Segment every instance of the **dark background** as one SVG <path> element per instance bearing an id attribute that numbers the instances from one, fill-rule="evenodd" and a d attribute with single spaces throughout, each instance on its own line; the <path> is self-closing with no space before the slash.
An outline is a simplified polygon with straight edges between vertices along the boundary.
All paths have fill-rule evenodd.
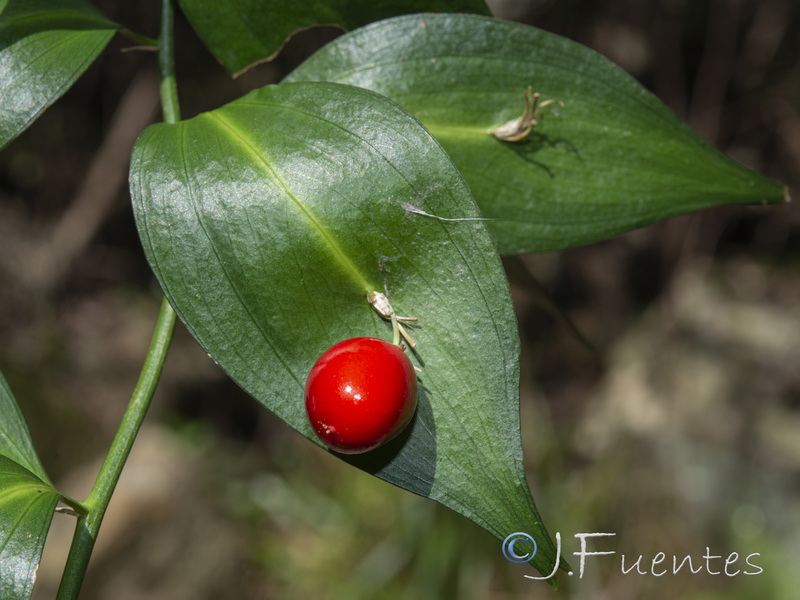
<path id="1" fill-rule="evenodd" d="M 568 581 L 558 598 L 794 599 L 799 585 L 800 505 L 800 215 L 795 204 L 772 207 L 725 208 L 677 218 L 598 244 L 507 261 L 523 339 L 523 436 L 530 481 L 547 525 L 564 536 L 565 554 L 578 550 L 575 532 L 614 531 L 616 537 L 595 547 L 618 555 L 589 559 L 585 579 Z M 345 466 L 293 433 L 228 381 L 179 325 L 157 396 L 107 516 L 82 597 L 184 599 L 221 598 L 552 598 L 547 586 L 522 578 L 530 570 L 505 563 L 497 541 L 460 516 Z M 138 133 L 159 115 L 154 53 L 127 50 L 131 44 L 118 36 L 85 75 L 0 157 L 0 367 L 19 400 L 46 468 L 62 491 L 83 499 L 113 436 L 146 352 L 161 297 L 138 244 L 126 185 L 128 155 Z M 789 0 L 509 1 L 491 2 L 495 15 L 532 24 L 591 46 L 628 70 L 707 140 L 739 161 L 787 184 L 796 197 L 800 183 L 800 4 Z M 232 81 L 177 15 L 177 63 L 182 114 L 187 118 L 280 78 L 340 31 L 325 27 L 295 36 L 278 58 Z M 758 553 L 763 575 L 622 575 L 619 554 L 646 562 L 657 553 L 700 558 L 708 547 L 717 555 Z M 37 581 L 37 598 L 53 598 L 71 533 L 72 519 L 58 514 Z M 95 2 L 108 17 L 151 36 L 157 35 L 158 2 Z M 521 261 L 562 313 L 554 316 L 536 287 L 517 275 Z M 587 348 L 563 321 L 569 318 L 594 348 Z"/>

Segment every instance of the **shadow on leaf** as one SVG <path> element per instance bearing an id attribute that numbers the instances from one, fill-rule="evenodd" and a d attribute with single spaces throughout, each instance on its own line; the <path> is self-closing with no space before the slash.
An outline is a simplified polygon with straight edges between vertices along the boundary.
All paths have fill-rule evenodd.
<path id="1" fill-rule="evenodd" d="M 398 436 L 383 446 L 367 453 L 355 455 L 336 454 L 346 462 L 369 473 L 384 479 L 391 475 L 393 482 L 417 494 L 428 497 L 433 486 L 436 468 L 436 451 L 437 445 L 434 418 L 427 391 L 424 387 L 420 387 L 416 414 L 407 428 Z"/>

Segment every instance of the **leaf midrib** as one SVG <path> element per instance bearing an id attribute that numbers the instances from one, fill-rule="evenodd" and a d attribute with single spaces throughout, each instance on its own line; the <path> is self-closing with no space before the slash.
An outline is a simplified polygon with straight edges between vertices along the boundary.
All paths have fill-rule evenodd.
<path id="1" fill-rule="evenodd" d="M 215 111 L 202 115 L 214 123 L 227 137 L 232 138 L 238 147 L 246 151 L 271 181 L 275 182 L 298 209 L 314 231 L 318 234 L 337 262 L 350 277 L 368 294 L 374 291 L 375 287 L 369 283 L 365 277 L 314 212 L 295 195 L 287 182 L 271 164 L 263 152 L 245 132 L 228 118 Z"/>

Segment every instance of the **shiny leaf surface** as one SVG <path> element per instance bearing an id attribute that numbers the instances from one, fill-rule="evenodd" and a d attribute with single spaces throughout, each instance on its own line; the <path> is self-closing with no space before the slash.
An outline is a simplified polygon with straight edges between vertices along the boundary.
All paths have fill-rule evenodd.
<path id="1" fill-rule="evenodd" d="M 479 216 L 466 185 L 446 155 L 420 124 L 387 99 L 356 87 L 307 83 L 265 87 L 225 106 L 176 125 L 153 125 L 144 132 L 133 153 L 131 184 L 136 219 L 147 256 L 169 300 L 200 344 L 243 389 L 312 442 L 319 444 L 304 413 L 304 385 L 311 366 L 326 349 L 344 339 L 366 335 L 391 340 L 391 327 L 367 303 L 368 292 L 386 291 L 397 314 L 420 318 L 412 333 L 417 345 L 411 358 L 419 368 L 420 395 L 416 417 L 397 439 L 369 453 L 341 458 L 392 483 L 450 506 L 501 539 L 518 529 L 538 535 L 540 550 L 534 565 L 549 572 L 556 553 L 538 515 L 525 480 L 519 433 L 519 341 L 507 283 L 494 245 L 482 220 L 447 222 L 440 218 Z"/>
<path id="2" fill-rule="evenodd" d="M 101 16 L 93 6 L 84 0 L 7 0 L 2 6 L 0 14 L 0 149 L 24 131 L 41 113 L 64 93 L 92 63 L 113 36 L 118 26 Z"/>
<path id="3" fill-rule="evenodd" d="M 287 81 L 332 81 L 365 87 L 393 99 L 421 121 L 442 144 L 467 181 L 501 250 L 505 254 L 554 250 L 596 241 L 678 214 L 726 204 L 783 202 L 784 186 L 747 169 L 701 141 L 695 133 L 629 75 L 592 50 L 564 38 L 528 26 L 470 15 L 413 15 L 375 23 L 332 41 L 299 67 Z M 533 129 L 517 141 L 498 140 L 491 132 L 522 115 L 525 91 L 529 86 L 542 97 Z"/>

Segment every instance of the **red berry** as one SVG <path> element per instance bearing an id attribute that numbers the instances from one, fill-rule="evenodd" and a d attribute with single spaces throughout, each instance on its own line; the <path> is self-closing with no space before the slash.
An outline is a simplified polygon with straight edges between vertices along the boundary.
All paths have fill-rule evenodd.
<path id="1" fill-rule="evenodd" d="M 324 353 L 312 367 L 305 388 L 306 411 L 311 424 L 319 438 L 331 449 L 341 453 L 355 454 L 372 450 L 399 434 L 412 418 L 417 403 L 417 381 L 412 363 L 400 347 L 376 338 L 360 337 L 339 342 Z"/>

